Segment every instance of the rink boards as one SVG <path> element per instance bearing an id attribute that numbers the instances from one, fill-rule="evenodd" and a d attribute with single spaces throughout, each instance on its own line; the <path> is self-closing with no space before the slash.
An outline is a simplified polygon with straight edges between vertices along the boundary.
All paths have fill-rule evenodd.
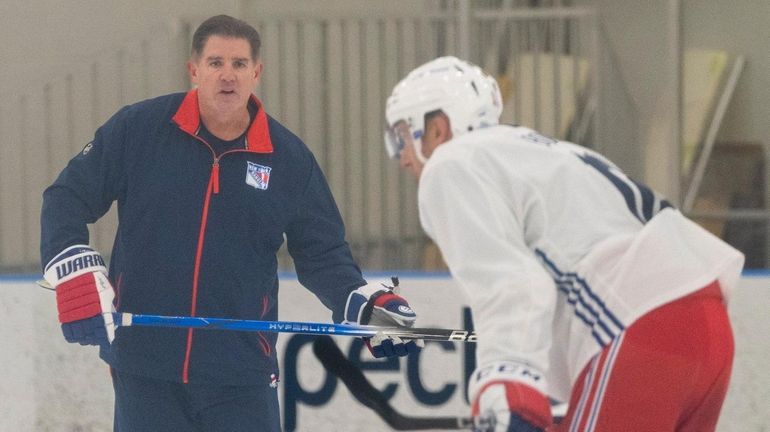
<path id="1" fill-rule="evenodd" d="M 60 336 L 52 293 L 36 288 L 32 277 L 0 278 L 0 316 L 4 317 L 0 330 L 0 405 L 0 431 L 110 431 L 113 399 L 107 366 L 98 359 L 96 349 L 66 344 Z M 465 378 L 474 368 L 472 343 L 429 343 L 420 355 L 398 360 L 375 360 L 354 338 L 334 337 L 343 352 L 360 366 L 367 378 L 388 397 L 397 410 L 412 416 L 465 416 L 469 412 L 465 396 Z M 313 335 L 281 335 L 278 350 L 281 362 L 280 393 L 284 428 L 288 431 L 386 431 L 391 430 L 367 408 L 355 401 L 345 387 L 324 370 L 311 349 Z M 770 339 L 766 334 L 770 324 L 770 272 L 746 273 L 730 303 L 730 312 L 736 336 L 736 359 L 730 392 L 724 408 L 719 432 L 770 429 L 770 410 L 766 409 L 770 394 L 770 375 L 763 363 L 770 355 Z M 469 323 L 470 315 L 462 295 L 453 281 L 446 274 L 404 273 L 400 275 L 404 294 L 418 313 L 420 327 L 465 328 Z M 281 279 L 280 303 L 282 320 L 329 322 L 330 314 L 313 295 L 300 286 L 291 274 Z M 387 275 L 367 275 L 370 280 Z"/>

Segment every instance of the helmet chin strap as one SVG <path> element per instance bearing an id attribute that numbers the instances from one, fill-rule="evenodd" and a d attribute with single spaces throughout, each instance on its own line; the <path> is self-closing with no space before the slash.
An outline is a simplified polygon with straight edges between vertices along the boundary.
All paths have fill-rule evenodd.
<path id="1" fill-rule="evenodd" d="M 420 163 L 424 165 L 427 161 L 427 159 L 424 155 L 422 151 L 422 139 L 420 138 L 418 139 L 413 139 L 412 141 L 415 152 L 415 154 Z"/>

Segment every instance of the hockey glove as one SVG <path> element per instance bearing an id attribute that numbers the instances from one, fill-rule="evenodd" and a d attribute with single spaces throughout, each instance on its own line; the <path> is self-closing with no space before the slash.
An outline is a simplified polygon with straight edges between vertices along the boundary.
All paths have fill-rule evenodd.
<path id="1" fill-rule="evenodd" d="M 469 386 L 469 398 L 472 402 L 471 411 L 474 422 L 474 432 L 541 432 L 547 429 L 553 422 L 549 400 L 544 396 L 545 388 L 544 378 L 538 371 L 524 364 L 510 361 L 501 361 L 475 370 L 470 379 Z"/>
<path id="2" fill-rule="evenodd" d="M 391 286 L 386 283 L 370 284 L 361 287 L 351 293 L 348 298 L 345 310 L 345 323 L 391 327 L 412 327 L 416 319 L 416 315 L 404 298 L 395 293 L 393 289 L 397 284 L 397 279 L 393 277 L 393 285 Z M 421 340 L 405 340 L 396 336 L 389 336 L 378 334 L 374 337 L 362 339 L 375 358 L 402 356 L 418 351 L 425 343 Z"/>
<path id="3" fill-rule="evenodd" d="M 107 269 L 100 254 L 87 246 L 75 245 L 58 254 L 46 267 L 44 277 L 49 284 L 56 289 L 58 316 L 65 339 L 69 342 L 84 345 L 108 345 L 114 340 L 115 328 L 112 312 L 116 312 L 112 302 L 115 296 L 114 291 L 107 277 Z"/>

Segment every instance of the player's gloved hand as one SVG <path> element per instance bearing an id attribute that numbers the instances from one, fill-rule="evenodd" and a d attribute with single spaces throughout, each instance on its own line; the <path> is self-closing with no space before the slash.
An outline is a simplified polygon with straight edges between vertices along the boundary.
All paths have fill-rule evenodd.
<path id="1" fill-rule="evenodd" d="M 469 398 L 472 402 L 471 412 L 474 422 L 474 432 L 542 432 L 553 423 L 549 401 L 545 396 L 545 382 L 541 372 L 525 364 L 511 361 L 501 361 L 476 369 L 469 380 Z"/>
<path id="2" fill-rule="evenodd" d="M 393 291 L 397 285 L 397 278 L 392 278 L 392 286 L 386 283 L 368 284 L 357 289 L 349 295 L 346 306 L 344 323 L 381 326 L 386 327 L 412 327 L 416 319 L 416 314 L 410 307 L 407 301 Z M 364 342 L 374 357 L 379 358 L 383 357 L 402 356 L 418 351 L 425 343 L 421 340 L 405 340 L 396 336 L 378 334 L 371 338 L 364 338 Z"/>
<path id="3" fill-rule="evenodd" d="M 114 340 L 115 328 L 112 313 L 116 311 L 113 305 L 114 291 L 107 277 L 107 271 L 104 261 L 99 253 L 84 245 L 74 245 L 59 253 L 46 267 L 44 277 L 49 284 L 56 289 L 57 306 L 59 319 L 66 341 L 83 345 L 102 345 L 109 344 Z"/>

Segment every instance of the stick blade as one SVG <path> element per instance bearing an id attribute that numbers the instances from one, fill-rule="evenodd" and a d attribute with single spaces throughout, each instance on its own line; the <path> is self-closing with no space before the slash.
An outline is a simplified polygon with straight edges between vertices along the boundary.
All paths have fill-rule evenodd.
<path id="1" fill-rule="evenodd" d="M 348 359 L 345 356 L 330 336 L 318 336 L 313 343 L 313 349 L 314 353 L 326 370 L 330 372 L 342 381 L 352 394 L 359 402 L 368 407 L 376 410 L 385 408 L 387 411 L 387 402 L 380 392 L 369 383 L 359 368 Z"/>
<path id="2" fill-rule="evenodd" d="M 471 419 L 459 417 L 412 417 L 403 415 L 394 410 L 381 392 L 371 385 L 358 367 L 348 359 L 344 355 L 330 336 L 319 336 L 313 343 L 313 352 L 321 362 L 325 369 L 339 378 L 359 402 L 376 412 L 393 430 L 427 430 L 444 429 L 448 430 L 469 429 L 472 424 Z"/>
<path id="3" fill-rule="evenodd" d="M 40 279 L 36 281 L 36 284 L 40 287 L 48 290 L 55 291 L 55 288 L 51 286 L 49 282 L 48 282 L 44 279 Z"/>

